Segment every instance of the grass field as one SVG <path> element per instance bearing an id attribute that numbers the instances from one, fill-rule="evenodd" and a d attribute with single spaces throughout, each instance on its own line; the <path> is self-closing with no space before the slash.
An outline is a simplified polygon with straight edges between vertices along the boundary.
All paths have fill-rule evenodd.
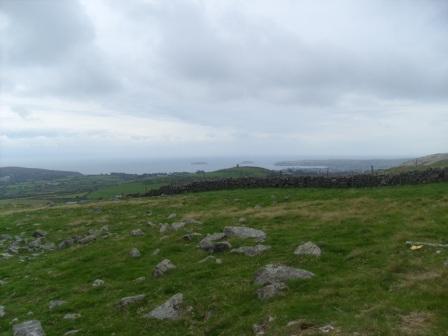
<path id="1" fill-rule="evenodd" d="M 7 282 L 0 289 L 0 305 L 5 306 L 6 314 L 0 321 L 0 335 L 11 335 L 11 322 L 15 317 L 22 321 L 32 319 L 40 320 L 47 335 L 62 335 L 69 330 L 80 329 L 79 335 L 253 335 L 252 325 L 273 316 L 266 335 L 319 335 L 318 329 L 296 330 L 298 324 L 287 327 L 288 322 L 300 319 L 319 327 L 329 324 L 335 328 L 329 335 L 448 335 L 448 268 L 443 265 L 448 258 L 448 249 L 426 247 L 413 251 L 404 243 L 408 240 L 448 243 L 448 184 L 429 185 L 364 189 L 261 189 L 222 191 L 167 197 L 97 202 L 81 205 L 32 208 L 35 204 L 16 206 L 11 202 L 0 205 L 0 233 L 30 237 L 37 228 L 47 231 L 49 241 L 58 242 L 71 236 L 109 225 L 110 237 L 62 250 L 51 251 L 35 256 L 23 253 L 8 259 L 0 259 L 0 279 Z M 243 225 L 264 230 L 267 234 L 266 244 L 273 248 L 259 256 L 252 257 L 226 252 L 215 255 L 223 260 L 221 265 L 211 262 L 197 263 L 208 254 L 197 247 L 198 240 L 190 242 L 181 238 L 186 232 L 211 233 L 221 231 L 224 226 L 236 224 L 241 216 L 247 220 Z M 312 279 L 290 281 L 284 295 L 261 302 L 256 295 L 257 286 L 253 282 L 255 272 L 267 263 L 280 263 L 309 270 L 317 275 Z M 180 321 L 161 321 L 142 318 L 145 314 L 177 292 L 183 293 L 186 306 L 191 308 Z M 172 222 L 184 218 L 195 218 L 203 224 L 191 224 L 180 230 L 161 233 L 146 222 L 161 223 Z M 296 245 L 311 240 L 322 248 L 322 257 L 298 257 L 293 254 Z M 159 278 L 151 276 L 155 264 L 167 257 L 178 267 Z M 116 306 L 121 297 L 145 293 L 145 301 L 123 310 Z M 66 300 L 66 304 L 54 310 L 48 310 L 48 302 L 54 299 Z M 79 313 L 82 317 L 73 321 L 62 319 L 65 313 Z M 128 254 L 133 246 L 143 252 L 140 258 L 131 258 Z M 143 237 L 133 237 L 128 233 L 138 227 L 146 233 Z M 232 246 L 253 245 L 253 241 L 231 240 Z M 92 283 L 96 278 L 106 281 L 103 287 L 93 288 Z M 133 281 L 142 275 L 147 279 L 142 282 Z M 176 219 L 168 220 L 170 213 L 177 213 Z M 159 255 L 151 255 L 155 249 L 160 249 Z"/>

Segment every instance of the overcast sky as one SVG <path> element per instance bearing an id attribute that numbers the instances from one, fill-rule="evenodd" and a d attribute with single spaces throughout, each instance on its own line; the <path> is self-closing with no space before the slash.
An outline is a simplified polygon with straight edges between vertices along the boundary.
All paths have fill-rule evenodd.
<path id="1" fill-rule="evenodd" d="M 0 15 L 0 162 L 15 163 L 26 159 L 67 158 L 71 159 L 248 155 L 318 155 L 410 156 L 448 151 L 448 0 L 321 0 L 169 0 L 151 1 L 137 0 L 1 0 Z"/>

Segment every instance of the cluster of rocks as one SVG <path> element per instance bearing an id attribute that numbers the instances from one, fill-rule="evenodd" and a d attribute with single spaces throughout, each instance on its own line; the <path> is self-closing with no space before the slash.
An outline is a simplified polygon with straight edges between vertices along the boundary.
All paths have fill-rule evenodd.
<path id="1" fill-rule="evenodd" d="M 55 243 L 48 240 L 46 231 L 41 230 L 36 230 L 32 235 L 32 237 L 24 237 L 24 234 L 14 236 L 9 234 L 0 234 L 0 246 L 4 246 L 7 245 L 6 251 L 0 255 L 4 258 L 9 258 L 21 253 L 31 253 L 35 256 L 42 252 L 49 251 L 56 249 Z"/>
<path id="2" fill-rule="evenodd" d="M 76 244 L 83 245 L 88 244 L 98 239 L 104 239 L 109 237 L 110 235 L 109 227 L 106 224 L 97 230 L 93 229 L 89 230 L 86 234 L 82 235 L 76 235 L 66 239 L 62 240 L 58 245 L 58 249 L 63 249 L 68 248 Z"/>
<path id="3" fill-rule="evenodd" d="M 228 226 L 224 228 L 223 232 L 220 232 L 209 234 L 199 242 L 199 247 L 205 251 L 212 253 L 221 252 L 230 250 L 235 253 L 241 253 L 250 256 L 254 256 L 260 254 L 265 251 L 270 249 L 270 246 L 258 244 L 254 246 L 243 246 L 232 250 L 232 244 L 226 239 L 234 237 L 242 239 L 253 239 L 257 242 L 263 242 L 266 238 L 266 234 L 264 231 L 243 226 Z"/>

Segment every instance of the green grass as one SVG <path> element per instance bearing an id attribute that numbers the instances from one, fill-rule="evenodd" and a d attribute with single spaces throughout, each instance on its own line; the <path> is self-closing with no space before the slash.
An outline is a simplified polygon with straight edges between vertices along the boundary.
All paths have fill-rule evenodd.
<path id="1" fill-rule="evenodd" d="M 41 321 L 47 335 L 62 335 L 70 329 L 80 329 L 83 335 L 253 335 L 252 326 L 271 315 L 274 319 L 267 335 L 293 335 L 286 325 L 291 320 L 304 319 L 318 326 L 330 324 L 337 328 L 337 335 L 439 335 L 445 335 L 448 328 L 448 270 L 442 265 L 448 258 L 448 249 L 425 248 L 412 252 L 405 244 L 406 239 L 447 243 L 448 239 L 448 183 L 431 185 L 359 189 L 261 189 L 222 191 L 165 197 L 97 202 L 86 205 L 58 206 L 36 209 L 5 203 L 0 207 L 0 233 L 21 234 L 28 238 L 37 227 L 49 232 L 49 240 L 57 242 L 72 235 L 108 224 L 113 236 L 84 246 L 78 246 L 33 257 L 26 255 L 0 261 L 0 278 L 9 282 L 0 288 L 0 304 L 6 307 L 7 315 L 0 320 L 0 335 L 11 335 L 10 321 L 17 316 L 21 321 L 33 318 Z M 248 219 L 245 225 L 264 230 L 268 237 L 265 243 L 272 246 L 271 250 L 260 256 L 251 258 L 226 252 L 218 255 L 224 262 L 220 265 L 211 263 L 197 264 L 207 254 L 196 247 L 197 242 L 185 242 L 181 236 L 190 230 L 204 234 L 220 231 L 224 226 L 235 224 L 240 216 Z M 257 287 L 253 283 L 254 274 L 261 266 L 274 262 L 302 268 L 317 274 L 312 280 L 291 281 L 285 295 L 261 303 L 255 295 Z M 170 322 L 144 319 L 140 316 L 178 292 L 183 292 L 186 305 L 193 308 L 182 321 Z M 148 219 L 155 223 L 168 222 L 167 216 L 175 211 L 177 218 L 193 217 L 203 222 L 163 236 L 158 230 L 147 225 Z M 297 245 L 310 239 L 322 248 L 323 254 L 320 258 L 299 258 L 292 253 Z M 178 268 L 158 279 L 151 277 L 152 268 L 164 258 L 169 258 Z M 121 311 L 115 306 L 121 297 L 146 293 L 145 302 Z M 65 299 L 69 304 L 53 311 L 48 311 L 48 302 L 53 299 Z M 128 258 L 128 251 L 134 246 L 143 251 L 140 259 Z M 74 322 L 61 319 L 68 312 L 78 312 L 83 316 Z M 129 237 L 129 230 L 140 228 L 146 232 L 145 237 Z M 104 288 L 93 289 L 91 284 L 97 277 L 107 282 Z M 233 246 L 252 245 L 251 241 L 231 240 Z M 145 275 L 148 280 L 136 284 L 133 279 Z M 157 247 L 162 251 L 158 256 L 151 255 Z"/>

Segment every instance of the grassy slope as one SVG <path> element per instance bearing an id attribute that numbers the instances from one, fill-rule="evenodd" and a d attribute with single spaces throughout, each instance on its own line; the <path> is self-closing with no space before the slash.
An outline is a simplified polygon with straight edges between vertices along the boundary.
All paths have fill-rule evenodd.
<path id="1" fill-rule="evenodd" d="M 195 335 L 252 335 L 251 326 L 270 315 L 275 316 L 270 335 L 290 335 L 284 327 L 288 321 L 301 318 L 322 325 L 330 323 L 337 327 L 340 335 L 414 335 L 445 335 L 448 328 L 448 273 L 442 262 L 448 258 L 448 249 L 436 254 L 436 249 L 426 248 L 412 253 L 403 243 L 407 240 L 447 241 L 448 233 L 448 184 L 352 190 L 275 189 L 223 191 L 170 197 L 98 203 L 87 206 L 64 206 L 38 210 L 20 211 L 2 208 L 0 218 L 0 232 L 30 235 L 38 227 L 48 231 L 50 240 L 58 241 L 70 235 L 108 224 L 114 236 L 88 245 L 53 252 L 22 262 L 15 258 L 0 261 L 0 279 L 6 279 L 9 283 L 0 288 L 0 303 L 6 306 L 7 316 L 0 320 L 0 335 L 11 335 L 10 320 L 14 317 L 24 320 L 30 319 L 26 312 L 33 311 L 33 318 L 41 320 L 48 335 L 60 335 L 73 328 L 82 329 L 82 335 Z M 273 250 L 253 258 L 227 253 L 220 254 L 224 264 L 197 264 L 206 254 L 196 247 L 196 242 L 185 242 L 181 238 L 185 231 L 169 233 L 166 239 L 155 229 L 147 225 L 146 221 L 165 222 L 171 212 L 176 212 L 179 218 L 192 216 L 203 221 L 202 225 L 189 226 L 191 230 L 205 234 L 221 230 L 224 226 L 234 224 L 240 216 L 247 218 L 247 225 L 265 230 Z M 271 262 L 279 262 L 313 271 L 317 276 L 311 280 L 290 282 L 286 295 L 261 304 L 256 297 L 252 274 L 260 267 Z M 183 292 L 187 304 L 193 307 L 193 314 L 180 322 L 165 322 L 141 319 L 140 314 L 148 311 L 177 292 Z M 322 246 L 323 254 L 320 259 L 300 258 L 293 255 L 294 249 L 300 242 L 311 240 Z M 146 302 L 124 311 L 118 310 L 115 305 L 121 297 L 142 293 L 147 295 Z M 163 258 L 170 258 L 178 267 L 160 279 L 151 277 L 152 268 Z M 47 307 L 50 299 L 63 299 L 69 302 L 66 306 L 50 312 Z M 61 319 L 66 312 L 79 312 L 83 317 L 75 322 Z M 134 245 L 144 253 L 140 259 L 129 259 L 128 252 Z M 147 234 L 143 237 L 129 237 L 129 230 L 141 227 Z M 96 277 L 107 281 L 104 288 L 94 289 L 90 285 Z M 147 280 L 141 284 L 132 281 L 139 276 L 146 276 Z M 160 256 L 150 255 L 155 248 L 161 248 Z M 207 312 L 212 312 L 209 320 L 205 318 Z M 242 242 L 231 241 L 236 247 Z M 254 208 L 259 203 L 262 209 Z"/>

